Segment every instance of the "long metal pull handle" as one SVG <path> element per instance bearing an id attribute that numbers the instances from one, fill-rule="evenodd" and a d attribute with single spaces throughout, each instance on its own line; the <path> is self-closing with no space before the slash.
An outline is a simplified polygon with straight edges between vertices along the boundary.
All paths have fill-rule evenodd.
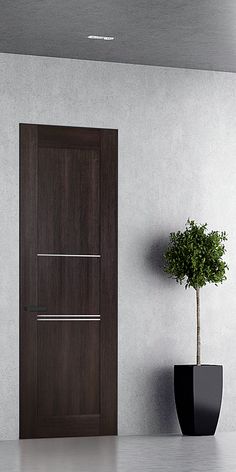
<path id="1" fill-rule="evenodd" d="M 46 322 L 44 321 L 49 322 L 47 321 L 54 322 L 72 321 L 75 322 L 89 322 L 93 321 L 100 322 L 100 319 L 98 318 L 83 319 L 69 318 L 44 318 L 46 319 L 41 318 L 37 318 L 37 321 Z"/>
<path id="2" fill-rule="evenodd" d="M 100 315 L 38 315 L 37 317 L 37 321 L 83 321 L 100 321 Z"/>
<path id="3" fill-rule="evenodd" d="M 36 255 L 39 257 L 70 257 L 87 258 L 99 258 L 102 256 L 99 254 L 65 254 L 47 253 L 40 253 Z"/>

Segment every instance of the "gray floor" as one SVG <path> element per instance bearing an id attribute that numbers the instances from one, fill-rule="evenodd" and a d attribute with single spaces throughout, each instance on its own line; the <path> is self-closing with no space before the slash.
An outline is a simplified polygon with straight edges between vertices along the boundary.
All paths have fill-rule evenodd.
<path id="1" fill-rule="evenodd" d="M 171 471 L 180 472 L 209 472 L 213 471 L 236 472 L 236 433 L 220 433 L 213 437 L 200 437 L 164 436 L 155 437 L 149 436 L 84 438 L 50 439 L 14 441 L 0 442 L 0 472 L 105 472 L 156 471 L 167 472 Z"/>

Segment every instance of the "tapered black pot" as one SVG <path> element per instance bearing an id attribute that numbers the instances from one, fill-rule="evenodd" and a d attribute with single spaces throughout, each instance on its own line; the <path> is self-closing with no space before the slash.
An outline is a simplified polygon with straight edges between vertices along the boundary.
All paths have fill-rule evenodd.
<path id="1" fill-rule="evenodd" d="M 195 436 L 200 435 L 214 435 L 217 425 L 221 406 L 223 385 L 223 367 L 220 365 L 174 365 L 174 380 L 175 398 L 177 413 L 181 429 L 183 434 Z"/>

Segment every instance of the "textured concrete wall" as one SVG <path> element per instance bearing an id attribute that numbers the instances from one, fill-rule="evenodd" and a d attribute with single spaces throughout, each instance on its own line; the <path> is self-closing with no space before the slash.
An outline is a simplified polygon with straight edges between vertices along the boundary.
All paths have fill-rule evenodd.
<path id="1" fill-rule="evenodd" d="M 113 64 L 1 54 L 0 59 L 0 251 L 0 438 L 18 438 L 18 211 L 19 199 L 18 176 L 19 167 L 18 140 L 19 122 L 96 127 L 119 128 L 119 434 L 151 434 L 179 431 L 174 407 L 172 376 L 174 363 L 193 363 L 195 359 L 195 323 L 193 290 L 186 291 L 162 274 L 162 254 L 170 231 L 182 228 L 188 217 L 209 223 L 210 228 L 227 230 L 229 237 L 227 258 L 230 266 L 229 280 L 219 288 L 207 286 L 202 295 L 203 362 L 208 363 L 223 363 L 225 371 L 224 399 L 219 430 L 233 430 L 236 426 L 236 347 L 235 343 L 236 321 L 236 217 L 236 74 Z"/>

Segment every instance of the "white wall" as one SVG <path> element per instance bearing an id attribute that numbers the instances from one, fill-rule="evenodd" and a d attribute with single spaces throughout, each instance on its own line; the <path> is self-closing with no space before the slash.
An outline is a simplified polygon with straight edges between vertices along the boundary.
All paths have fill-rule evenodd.
<path id="1" fill-rule="evenodd" d="M 223 363 L 225 377 L 224 400 L 219 429 L 228 431 L 236 428 L 236 288 L 236 74 L 115 64 L 0 54 L 0 253 L 0 438 L 18 438 L 18 432 L 18 212 L 19 199 L 18 176 L 19 169 L 18 136 L 19 122 L 96 127 L 119 128 L 119 434 L 143 434 L 179 431 L 174 408 L 172 377 L 173 363 L 194 363 L 195 337 L 194 293 L 183 289 L 160 272 L 161 256 L 170 231 L 182 228 L 188 216 L 201 222 L 207 221 L 212 229 L 226 230 L 229 235 L 227 260 L 230 266 L 229 280 L 219 288 L 211 287 L 204 289 L 202 296 L 203 357 L 204 363 Z"/>

